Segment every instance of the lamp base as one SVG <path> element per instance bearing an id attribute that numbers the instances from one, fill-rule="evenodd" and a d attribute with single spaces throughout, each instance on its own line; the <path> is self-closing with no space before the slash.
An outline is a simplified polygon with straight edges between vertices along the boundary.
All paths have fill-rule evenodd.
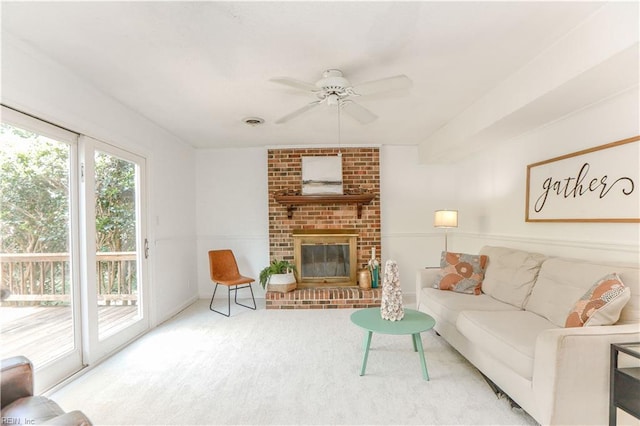
<path id="1" fill-rule="evenodd" d="M 445 227 L 444 240 L 445 238 L 445 252 L 448 252 L 448 237 L 447 232 Z"/>

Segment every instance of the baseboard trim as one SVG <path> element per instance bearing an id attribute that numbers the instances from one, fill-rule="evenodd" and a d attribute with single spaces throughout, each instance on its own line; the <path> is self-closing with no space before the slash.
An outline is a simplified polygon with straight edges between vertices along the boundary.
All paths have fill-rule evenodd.
<path id="1" fill-rule="evenodd" d="M 152 329 L 171 319 L 190 306 L 194 303 L 200 299 L 197 294 L 188 299 L 180 305 L 161 318 L 157 317 L 156 316 L 157 322 L 149 328 Z"/>

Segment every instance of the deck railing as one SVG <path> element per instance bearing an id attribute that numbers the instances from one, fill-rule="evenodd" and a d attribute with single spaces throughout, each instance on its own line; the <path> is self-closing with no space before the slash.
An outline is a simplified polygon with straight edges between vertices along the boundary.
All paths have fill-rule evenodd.
<path id="1" fill-rule="evenodd" d="M 71 295 L 71 283 L 70 260 L 68 253 L 32 253 L 6 254 L 2 253 L 0 257 L 0 284 L 11 291 L 11 296 L 2 303 L 7 304 L 18 304 L 33 303 L 37 304 L 49 302 L 69 302 Z M 137 300 L 137 281 L 136 252 L 98 252 L 96 256 L 96 282 L 98 303 L 103 305 L 120 304 L 135 304 Z"/>

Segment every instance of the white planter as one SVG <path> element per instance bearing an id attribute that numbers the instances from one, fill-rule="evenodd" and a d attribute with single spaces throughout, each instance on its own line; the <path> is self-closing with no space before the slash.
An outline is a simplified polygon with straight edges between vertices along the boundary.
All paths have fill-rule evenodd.
<path id="1" fill-rule="evenodd" d="M 294 290 L 297 286 L 296 278 L 292 271 L 284 274 L 272 274 L 269 279 L 268 284 L 268 291 L 272 291 L 284 293 Z"/>

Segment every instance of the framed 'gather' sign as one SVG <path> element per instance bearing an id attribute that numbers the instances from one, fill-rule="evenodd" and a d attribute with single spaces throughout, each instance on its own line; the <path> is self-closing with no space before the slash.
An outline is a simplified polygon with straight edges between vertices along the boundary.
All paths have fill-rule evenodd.
<path id="1" fill-rule="evenodd" d="M 527 170 L 526 210 L 525 221 L 530 222 L 640 222 L 640 136 L 627 139 L 584 150 L 528 165 Z"/>

